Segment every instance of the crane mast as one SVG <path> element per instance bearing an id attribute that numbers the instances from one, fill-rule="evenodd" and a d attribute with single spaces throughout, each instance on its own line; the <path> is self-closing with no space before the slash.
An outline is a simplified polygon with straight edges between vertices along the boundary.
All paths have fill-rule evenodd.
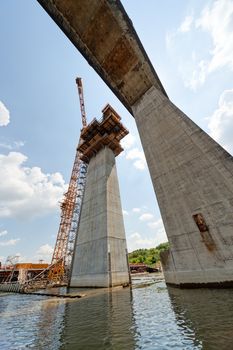
<path id="1" fill-rule="evenodd" d="M 67 192 L 64 194 L 64 198 L 61 204 L 61 219 L 51 263 L 52 268 L 49 274 L 49 279 L 58 282 L 68 282 L 70 275 L 71 264 L 74 248 L 77 231 L 79 223 L 81 208 L 85 186 L 87 169 L 88 165 L 81 158 L 82 154 L 77 149 Z M 85 110 L 82 81 L 81 78 L 76 78 L 76 82 L 78 91 L 82 121 L 82 126 L 87 127 L 87 122 Z M 81 139 L 79 141 L 80 144 Z"/>
<path id="2" fill-rule="evenodd" d="M 82 80 L 79 76 L 78 78 L 77 76 L 76 81 L 78 92 L 80 104 L 81 113 L 82 119 L 82 123 L 83 127 L 85 127 L 87 126 L 87 122 L 85 110 L 84 100 L 83 91 Z"/>

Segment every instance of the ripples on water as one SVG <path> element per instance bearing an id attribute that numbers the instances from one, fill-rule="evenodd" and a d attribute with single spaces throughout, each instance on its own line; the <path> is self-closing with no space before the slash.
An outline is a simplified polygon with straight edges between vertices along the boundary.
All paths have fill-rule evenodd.
<path id="1" fill-rule="evenodd" d="M 155 276 L 145 277 L 134 281 L 135 286 L 132 291 L 128 288 L 115 290 L 109 293 L 100 290 L 96 296 L 88 296 L 82 299 L 65 299 L 13 294 L 0 294 L 0 350 L 32 349 L 65 350 L 77 350 L 108 349 L 117 350 L 146 349 L 151 350 L 160 349 L 164 350 L 171 349 L 194 350 L 198 349 L 215 350 L 233 349 L 233 290 L 217 290 L 211 289 L 189 290 L 182 290 L 174 288 L 168 288 L 160 281 L 153 284 Z"/>

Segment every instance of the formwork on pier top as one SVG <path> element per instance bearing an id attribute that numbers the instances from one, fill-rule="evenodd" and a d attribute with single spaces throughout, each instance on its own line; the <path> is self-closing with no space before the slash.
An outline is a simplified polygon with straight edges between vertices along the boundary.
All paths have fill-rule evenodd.
<path id="1" fill-rule="evenodd" d="M 103 148 L 107 146 L 112 150 L 115 156 L 118 156 L 123 150 L 120 144 L 121 139 L 128 134 L 128 130 L 124 127 L 120 120 L 122 119 L 109 104 L 102 110 L 103 115 L 101 120 L 94 119 L 87 127 L 83 128 L 81 132 L 81 142 L 78 147 L 78 151 L 82 152 L 82 161 L 89 162 L 90 158 Z"/>

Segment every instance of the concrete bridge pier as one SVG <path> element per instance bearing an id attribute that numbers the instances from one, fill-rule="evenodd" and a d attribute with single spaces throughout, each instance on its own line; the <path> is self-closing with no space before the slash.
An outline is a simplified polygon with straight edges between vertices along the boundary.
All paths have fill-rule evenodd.
<path id="1" fill-rule="evenodd" d="M 233 158 L 219 145 L 193 122 L 156 88 L 152 86 L 132 107 L 141 139 L 164 224 L 170 245 L 170 251 L 163 254 L 162 260 L 166 283 L 189 287 L 205 285 L 222 286 L 233 285 Z"/>
<path id="2" fill-rule="evenodd" d="M 125 235 L 117 176 L 114 152 L 107 147 L 100 151 L 91 160 L 88 169 L 86 186 L 83 203 L 74 256 L 73 261 L 73 266 L 70 287 L 109 287 L 129 283 L 129 275 L 127 259 L 127 252 Z"/>
<path id="3" fill-rule="evenodd" d="M 82 141 L 78 149 L 82 153 L 84 158 L 89 161 L 82 207 L 75 245 L 72 267 L 70 287 L 110 287 L 120 285 L 129 284 L 130 279 L 127 249 L 117 173 L 115 161 L 115 157 L 123 150 L 119 142 L 128 132 L 120 122 L 120 116 L 113 110 L 111 106 L 107 105 L 103 111 L 103 117 L 101 121 L 94 120 L 86 127 L 82 130 L 81 137 Z"/>

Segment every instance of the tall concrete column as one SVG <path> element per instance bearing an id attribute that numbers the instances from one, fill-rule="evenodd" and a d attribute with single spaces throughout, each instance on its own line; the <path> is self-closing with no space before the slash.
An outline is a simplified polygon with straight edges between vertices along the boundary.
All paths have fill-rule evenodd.
<path id="1" fill-rule="evenodd" d="M 120 285 L 129 283 L 129 275 L 125 234 L 117 174 L 115 160 L 115 156 L 112 150 L 106 147 L 91 158 L 88 169 L 86 181 L 86 185 L 76 243 L 72 266 L 72 270 L 70 287 L 106 287 Z"/>
<path id="2" fill-rule="evenodd" d="M 169 253 L 163 255 L 163 265 L 166 282 L 182 285 L 203 284 L 210 283 L 218 285 L 231 283 L 233 279 L 233 158 L 220 146 L 181 111 L 163 94 L 154 87 L 148 90 L 133 107 L 134 114 L 156 194 L 168 239 L 171 247 Z"/>

